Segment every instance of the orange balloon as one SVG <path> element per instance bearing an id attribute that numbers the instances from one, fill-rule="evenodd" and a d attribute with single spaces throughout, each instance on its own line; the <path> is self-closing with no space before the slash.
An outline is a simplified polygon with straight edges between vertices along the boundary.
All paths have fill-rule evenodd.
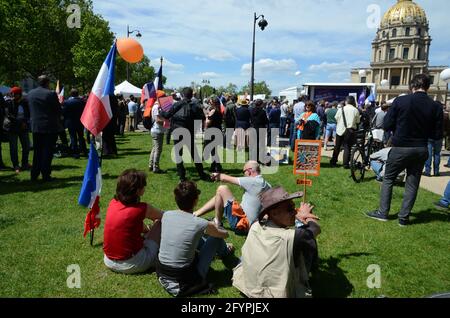
<path id="1" fill-rule="evenodd" d="M 134 39 L 130 38 L 122 38 L 117 40 L 117 48 L 118 52 L 123 59 L 129 63 L 137 63 L 141 61 L 143 59 L 144 53 L 143 49 L 140 43 Z"/>

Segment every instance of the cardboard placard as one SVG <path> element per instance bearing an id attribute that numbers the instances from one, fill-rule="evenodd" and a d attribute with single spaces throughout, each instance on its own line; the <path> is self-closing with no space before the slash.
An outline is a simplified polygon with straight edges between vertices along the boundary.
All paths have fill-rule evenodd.
<path id="1" fill-rule="evenodd" d="M 322 140 L 296 140 L 294 159 L 294 167 L 293 171 L 294 175 L 303 175 L 320 176 L 320 166 L 321 156 Z"/>

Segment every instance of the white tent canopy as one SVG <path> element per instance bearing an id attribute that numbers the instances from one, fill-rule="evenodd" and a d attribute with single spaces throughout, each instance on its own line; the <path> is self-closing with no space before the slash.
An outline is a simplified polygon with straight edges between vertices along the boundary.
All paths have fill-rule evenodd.
<path id="1" fill-rule="evenodd" d="M 136 97 L 140 97 L 142 92 L 142 89 L 137 87 L 133 85 L 127 81 L 125 81 L 115 87 L 115 92 L 114 90 L 115 95 L 121 94 L 122 95 L 126 98 L 127 98 L 131 95 L 133 95 Z"/>

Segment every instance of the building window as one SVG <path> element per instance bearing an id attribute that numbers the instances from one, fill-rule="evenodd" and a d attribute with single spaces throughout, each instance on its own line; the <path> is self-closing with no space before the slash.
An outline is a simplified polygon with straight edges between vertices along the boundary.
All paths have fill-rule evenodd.
<path id="1" fill-rule="evenodd" d="M 387 32 L 383 31 L 382 36 L 383 38 L 386 37 L 386 33 Z"/>
<path id="2" fill-rule="evenodd" d="M 395 49 L 390 49 L 389 54 L 389 60 L 393 60 L 395 57 Z"/>
<path id="3" fill-rule="evenodd" d="M 422 50 L 419 46 L 417 54 L 417 59 L 420 60 L 422 59 Z"/>
<path id="4" fill-rule="evenodd" d="M 381 61 L 382 59 L 382 52 L 383 51 L 379 50 L 379 56 L 378 60 Z"/>
<path id="5" fill-rule="evenodd" d="M 406 36 L 410 36 L 410 29 L 411 28 L 407 27 L 405 33 Z"/>
<path id="6" fill-rule="evenodd" d="M 361 83 L 366 83 L 367 79 L 366 77 L 361 77 Z"/>
<path id="7" fill-rule="evenodd" d="M 435 77 L 434 76 L 430 76 L 430 84 L 433 85 L 434 83 L 434 79 Z"/>
<path id="8" fill-rule="evenodd" d="M 419 35 L 420 36 L 422 32 L 420 31 L 422 31 L 421 28 L 418 28 L 417 31 L 417 35 Z"/>
<path id="9" fill-rule="evenodd" d="M 400 76 L 392 76 L 391 80 L 391 84 L 392 86 L 396 86 L 400 85 Z"/>
<path id="10" fill-rule="evenodd" d="M 409 48 L 404 48 L 403 51 L 403 58 L 404 60 L 408 60 L 409 58 Z"/>
<path id="11" fill-rule="evenodd" d="M 393 29 L 392 32 L 392 36 L 394 39 L 397 35 L 397 29 Z"/>

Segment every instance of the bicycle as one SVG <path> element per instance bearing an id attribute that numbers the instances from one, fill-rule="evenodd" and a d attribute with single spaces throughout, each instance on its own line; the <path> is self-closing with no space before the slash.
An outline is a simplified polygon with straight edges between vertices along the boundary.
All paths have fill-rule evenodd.
<path id="1" fill-rule="evenodd" d="M 373 138 L 372 129 L 367 130 L 361 129 L 356 132 L 356 144 L 352 148 L 350 158 L 350 163 L 351 177 L 356 183 L 360 183 L 364 180 L 365 174 L 366 169 L 370 167 L 370 155 L 384 148 L 383 143 Z M 366 140 L 366 134 L 367 136 L 367 143 Z"/>

